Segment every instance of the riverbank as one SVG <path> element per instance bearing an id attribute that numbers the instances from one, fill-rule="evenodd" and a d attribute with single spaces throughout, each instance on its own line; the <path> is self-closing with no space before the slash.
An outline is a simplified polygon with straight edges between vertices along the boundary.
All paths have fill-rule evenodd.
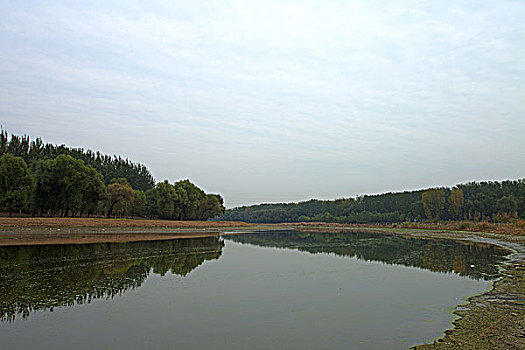
<path id="1" fill-rule="evenodd" d="M 256 225 L 239 222 L 178 221 L 126 219 L 79 218 L 0 218 L 0 246 L 29 245 L 58 244 L 74 244 L 163 240 L 181 238 L 192 238 L 223 235 L 240 233 L 257 229 Z"/>
<path id="2" fill-rule="evenodd" d="M 443 337 L 437 339 L 431 344 L 418 345 L 413 348 L 418 350 L 439 349 L 453 350 L 460 349 L 492 350 L 525 349 L 525 234 L 520 230 L 514 230 L 509 233 L 505 233 L 502 225 L 492 227 L 494 232 L 486 232 L 447 230 L 440 227 L 428 227 L 412 228 L 374 225 L 376 226 L 355 225 L 349 226 L 341 225 L 323 224 L 290 225 L 286 224 L 282 226 L 303 230 L 325 232 L 346 230 L 353 231 L 368 231 L 387 234 L 394 234 L 414 238 L 447 239 L 491 244 L 495 244 L 509 250 L 508 260 L 500 266 L 500 278 L 493 283 L 490 289 L 484 293 L 468 298 L 466 303 L 457 307 L 453 312 L 457 317 L 453 322 L 454 328 L 445 331 Z"/>
<path id="3" fill-rule="evenodd" d="M 515 220 L 514 222 L 504 223 L 492 223 L 483 221 L 479 222 L 463 221 L 426 222 L 409 222 L 389 224 L 350 224 L 328 223 L 317 222 L 297 223 L 284 223 L 279 225 L 284 226 L 306 228 L 310 228 L 314 229 L 319 228 L 326 229 L 331 228 L 336 229 L 340 228 L 351 229 L 367 229 L 394 230 L 399 233 L 412 230 L 437 231 L 447 231 L 467 233 L 489 233 L 502 234 L 508 236 L 525 236 L 525 220 Z"/>

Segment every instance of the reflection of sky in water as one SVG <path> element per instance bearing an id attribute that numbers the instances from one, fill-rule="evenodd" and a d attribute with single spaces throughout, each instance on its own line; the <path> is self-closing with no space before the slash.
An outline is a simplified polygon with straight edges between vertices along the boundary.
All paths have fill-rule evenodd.
<path id="1" fill-rule="evenodd" d="M 385 253 L 372 258 L 362 242 L 354 245 L 355 253 L 365 259 L 345 259 L 335 255 L 350 255 L 334 249 L 351 249 L 335 241 L 327 245 L 311 242 L 298 249 L 337 254 L 312 254 L 302 251 L 264 247 L 236 243 L 230 239 L 247 241 L 257 238 L 257 244 L 298 245 L 300 233 L 282 233 L 230 236 L 224 243 L 216 238 L 120 244 L 49 247 L 49 254 L 54 249 L 61 249 L 62 258 L 45 258 L 40 250 L 41 260 L 33 259 L 27 248 L 17 250 L 19 257 L 16 264 L 7 264 L 5 249 L 1 250 L 1 293 L 4 310 L 11 310 L 4 305 L 15 300 L 22 309 L 24 301 L 37 311 L 31 312 L 30 317 L 0 324 L 0 334 L 5 348 L 80 348 L 208 348 L 319 348 L 323 347 L 367 349 L 388 348 L 403 348 L 439 336 L 440 331 L 450 327 L 448 309 L 457 304 L 466 296 L 487 289 L 488 282 L 452 274 L 434 273 L 424 269 L 402 267 L 385 258 Z M 387 237 L 380 240 L 361 236 L 369 245 L 374 241 L 376 253 L 382 253 L 381 246 L 392 244 Z M 430 246 L 423 247 L 456 254 L 444 259 L 453 263 L 462 249 Z M 461 245 L 466 252 L 479 251 L 488 256 L 488 247 Z M 338 239 L 336 235 L 316 234 L 317 240 Z M 441 261 L 437 254 L 422 261 Z M 71 305 L 57 308 L 51 314 L 46 310 L 57 305 Z M 390 258 L 403 255 L 403 246 Z M 465 252 L 464 260 L 470 263 L 471 256 Z M 419 240 L 412 246 L 418 254 Z M 81 304 L 90 299 L 90 305 Z"/>

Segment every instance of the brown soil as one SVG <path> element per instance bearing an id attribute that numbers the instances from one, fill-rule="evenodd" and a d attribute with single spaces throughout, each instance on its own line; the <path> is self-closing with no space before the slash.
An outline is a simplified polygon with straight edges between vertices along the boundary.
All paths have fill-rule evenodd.
<path id="1" fill-rule="evenodd" d="M 0 246 L 56 244 L 72 244 L 161 240 L 202 237 L 239 233 L 257 228 L 255 225 L 239 222 L 178 221 L 150 220 L 83 218 L 0 218 Z"/>
<path id="2" fill-rule="evenodd" d="M 117 219 L 89 218 L 12 218 L 0 217 L 0 227 L 5 228 L 9 227 L 20 228 L 38 227 L 39 228 L 58 227 L 62 228 L 69 227 L 111 228 L 167 228 L 199 228 L 222 227 L 241 227 L 252 226 L 254 225 L 242 222 L 224 222 L 202 221 L 182 221 L 160 220 L 130 219 Z"/>

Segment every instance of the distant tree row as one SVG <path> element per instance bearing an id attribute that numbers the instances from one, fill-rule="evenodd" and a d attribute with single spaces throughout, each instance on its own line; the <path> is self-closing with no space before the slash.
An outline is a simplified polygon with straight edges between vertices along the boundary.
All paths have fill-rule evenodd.
<path id="1" fill-rule="evenodd" d="M 75 216 L 90 216 L 94 215 L 110 217 L 114 215 L 134 218 L 136 216 L 152 218 L 183 220 L 205 220 L 222 214 L 225 210 L 222 197 L 217 194 L 207 194 L 188 180 L 184 180 L 171 184 L 167 180 L 145 190 L 134 188 L 128 178 L 124 177 L 113 178 L 107 185 L 102 174 L 84 161 L 62 153 L 54 158 L 45 158 L 33 160 L 29 165 L 23 158 L 7 152 L 0 155 L 0 209 L 10 213 L 17 212 L 40 216 L 62 217 Z M 10 141 L 7 145 L 18 144 Z"/>
<path id="2" fill-rule="evenodd" d="M 453 188 L 434 188 L 423 190 L 360 196 L 356 198 L 352 198 L 332 200 L 312 200 L 296 203 L 266 204 L 239 207 L 227 210 L 218 220 L 226 220 L 262 223 L 293 222 L 306 222 L 310 221 L 321 222 L 354 223 L 391 223 L 409 221 L 440 220 L 473 220 L 506 221 L 513 218 L 525 218 L 525 179 L 499 182 L 472 182 L 458 185 Z"/>
<path id="3" fill-rule="evenodd" d="M 39 138 L 32 140 L 27 135 L 21 136 L 12 134 L 9 138 L 8 132 L 0 128 L 0 156 L 8 153 L 22 158 L 30 168 L 39 160 L 55 159 L 58 155 L 68 155 L 83 161 L 85 165 L 89 165 L 102 174 L 105 184 L 109 185 L 112 180 L 116 178 L 126 178 L 130 185 L 135 189 L 145 191 L 155 186 L 155 181 L 147 167 L 141 164 L 135 163 L 116 155 L 112 156 L 80 148 L 73 148 L 62 145 L 56 145 L 44 142 Z"/>

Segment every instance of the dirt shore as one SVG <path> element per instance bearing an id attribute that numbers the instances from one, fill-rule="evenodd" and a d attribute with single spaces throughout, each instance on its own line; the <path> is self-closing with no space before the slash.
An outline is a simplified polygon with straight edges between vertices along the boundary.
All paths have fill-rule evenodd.
<path id="1" fill-rule="evenodd" d="M 187 228 L 246 227 L 255 225 L 243 222 L 223 221 L 183 221 L 161 220 L 133 219 L 123 219 L 115 218 L 111 219 L 99 218 L 35 218 L 31 217 L 25 218 L 16 218 L 0 217 L 0 228 L 49 228 L 53 227 L 66 228 L 80 227 L 83 228 L 172 228 Z"/>
<path id="2" fill-rule="evenodd" d="M 58 244 L 71 244 L 160 240 L 183 238 L 191 238 L 222 235 L 239 233 L 256 229 L 257 226 L 241 222 L 176 221 L 158 220 L 103 219 L 95 218 L 90 219 L 82 218 L 0 218 L 0 246 Z"/>

